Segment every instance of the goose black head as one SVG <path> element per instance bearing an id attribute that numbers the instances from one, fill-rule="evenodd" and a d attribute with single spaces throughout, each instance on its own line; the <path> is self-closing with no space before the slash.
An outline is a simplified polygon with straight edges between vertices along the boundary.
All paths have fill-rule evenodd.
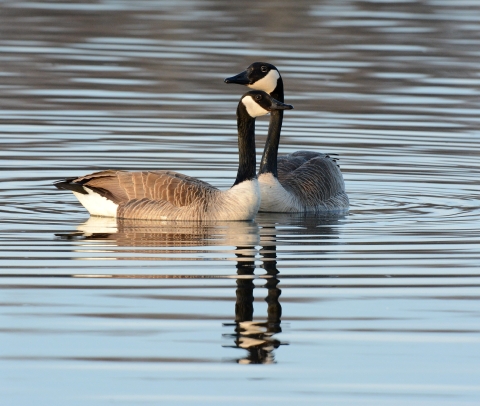
<path id="1" fill-rule="evenodd" d="M 275 99 L 267 93 L 263 91 L 259 90 L 253 90 L 244 94 L 241 99 L 241 103 L 244 105 L 247 112 L 253 118 L 268 114 L 270 112 L 276 110 L 288 110 L 293 109 L 293 106 L 288 104 L 283 103 Z"/>
<path id="2" fill-rule="evenodd" d="M 225 83 L 233 83 L 245 85 L 256 90 L 261 90 L 271 94 L 277 87 L 278 83 L 282 81 L 281 76 L 277 68 L 272 64 L 261 62 L 254 62 L 244 71 L 234 76 L 224 79 Z"/>

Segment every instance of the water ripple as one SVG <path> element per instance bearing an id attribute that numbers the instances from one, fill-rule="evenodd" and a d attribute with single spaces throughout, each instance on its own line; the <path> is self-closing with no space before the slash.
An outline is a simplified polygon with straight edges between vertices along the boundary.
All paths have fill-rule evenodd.
<path id="1" fill-rule="evenodd" d="M 480 276 L 479 137 L 480 98 L 478 2 L 470 0 L 392 1 L 362 1 L 230 2 L 153 0 L 41 2 L 19 0 L 2 3 L 0 50 L 0 159 L 0 307 L 2 350 L 0 354 L 1 396 L 7 404 L 102 404 L 114 401 L 141 403 L 176 400 L 186 404 L 252 402 L 393 405 L 478 405 L 478 364 Z M 226 190 L 235 178 L 238 158 L 235 108 L 244 89 L 224 84 L 223 79 L 242 70 L 256 59 L 277 64 L 285 80 L 286 100 L 296 107 L 284 117 L 281 154 L 309 148 L 338 156 L 352 206 L 348 216 L 336 217 L 261 213 L 252 223 L 150 223 L 90 218 L 72 195 L 54 189 L 52 181 L 107 168 L 133 170 L 170 169 L 198 177 Z M 257 119 L 257 159 L 262 153 L 269 117 Z M 244 364 L 277 364 L 267 368 L 248 368 Z"/>

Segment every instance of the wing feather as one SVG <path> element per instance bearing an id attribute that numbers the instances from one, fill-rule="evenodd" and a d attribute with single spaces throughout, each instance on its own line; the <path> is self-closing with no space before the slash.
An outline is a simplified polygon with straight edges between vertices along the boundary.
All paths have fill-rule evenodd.
<path id="1" fill-rule="evenodd" d="M 88 187 L 117 204 L 125 204 L 132 200 L 141 201 L 144 199 L 159 202 L 165 201 L 174 206 L 181 207 L 189 205 L 195 202 L 199 203 L 207 200 L 207 196 L 220 190 L 207 183 L 198 179 L 175 172 L 171 171 L 153 171 L 131 172 L 107 170 L 107 171 L 98 172 L 75 179 L 71 182 Z M 141 203 L 134 203 L 138 206 Z"/>
<path id="2" fill-rule="evenodd" d="M 311 207 L 316 206 L 321 202 L 326 202 L 333 198 L 345 194 L 345 187 L 342 175 L 335 159 L 328 155 L 309 151 L 298 151 L 292 154 L 279 157 L 278 162 L 278 177 L 279 181 L 286 190 L 298 197 L 304 206 Z"/>

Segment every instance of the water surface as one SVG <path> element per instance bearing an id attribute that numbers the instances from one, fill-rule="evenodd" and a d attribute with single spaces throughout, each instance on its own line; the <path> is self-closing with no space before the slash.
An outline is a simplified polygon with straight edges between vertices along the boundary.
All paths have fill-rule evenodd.
<path id="1" fill-rule="evenodd" d="M 0 268 L 0 397 L 8 405 L 201 404 L 263 404 L 476 405 L 480 402 L 480 217 L 478 180 L 480 172 L 480 5 L 475 1 L 245 1 L 74 1 L 62 2 L 0 1 Z M 285 79 L 286 101 L 296 108 L 285 113 L 281 153 L 307 149 L 338 154 L 352 208 L 347 216 L 322 218 L 298 215 L 260 214 L 254 222 L 200 224 L 192 223 L 148 223 L 91 219 L 72 195 L 52 188 L 52 181 L 103 169 L 174 169 L 227 189 L 234 181 L 237 162 L 235 108 L 245 88 L 223 84 L 223 78 L 237 73 L 257 59 L 275 63 Z M 257 120 L 257 149 L 260 157 L 269 117 Z"/>

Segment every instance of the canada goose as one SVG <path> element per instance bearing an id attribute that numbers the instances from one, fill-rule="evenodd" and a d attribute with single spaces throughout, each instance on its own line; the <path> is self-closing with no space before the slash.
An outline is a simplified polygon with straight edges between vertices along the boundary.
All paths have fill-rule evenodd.
<path id="1" fill-rule="evenodd" d="M 283 118 L 283 111 L 274 111 L 271 115 L 267 139 L 262 157 L 258 176 L 261 193 L 261 202 L 260 211 L 273 212 L 346 212 L 349 206 L 348 196 L 346 195 L 343 177 L 335 159 L 326 154 L 310 151 L 298 151 L 288 155 L 277 157 Z M 226 83 L 233 83 L 245 85 L 253 89 L 265 91 L 277 100 L 284 102 L 284 90 L 282 78 L 277 68 L 270 63 L 255 62 L 238 75 L 224 79 Z"/>
<path id="2" fill-rule="evenodd" d="M 108 170 L 94 173 L 84 176 L 62 180 L 55 183 L 56 188 L 71 190 L 81 203 L 92 215 L 122 218 L 150 220 L 252 220 L 258 211 L 260 203 L 260 194 L 256 172 L 255 135 L 255 118 L 274 110 L 292 109 L 294 107 L 277 101 L 265 92 L 256 90 L 245 93 L 238 104 L 237 113 L 239 156 L 239 164 L 236 180 L 230 189 L 222 191 L 211 185 L 198 179 L 175 172 L 162 170 L 154 171 L 130 172 L 115 170 Z"/>

